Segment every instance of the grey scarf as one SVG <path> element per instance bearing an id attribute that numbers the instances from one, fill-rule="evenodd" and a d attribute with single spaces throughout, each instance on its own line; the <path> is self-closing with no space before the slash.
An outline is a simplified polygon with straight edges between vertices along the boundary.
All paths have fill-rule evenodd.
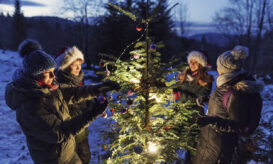
<path id="1" fill-rule="evenodd" d="M 217 78 L 216 85 L 217 83 L 217 87 L 219 87 L 231 80 L 240 74 L 244 73 L 244 71 L 235 71 L 237 72 L 232 72 L 223 74 L 218 76 Z"/>

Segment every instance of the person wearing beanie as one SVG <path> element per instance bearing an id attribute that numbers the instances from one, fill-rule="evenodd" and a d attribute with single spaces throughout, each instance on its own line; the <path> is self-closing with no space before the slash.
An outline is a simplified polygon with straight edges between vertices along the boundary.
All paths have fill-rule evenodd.
<path id="1" fill-rule="evenodd" d="M 31 39 L 26 39 L 20 43 L 18 47 L 18 50 L 17 50 L 20 56 L 23 57 L 26 55 L 30 54 L 33 51 L 38 50 L 42 50 L 42 48 L 40 44 L 39 45 L 38 41 Z"/>
<path id="2" fill-rule="evenodd" d="M 81 65 L 84 61 L 84 56 L 80 50 L 75 46 L 71 47 L 70 47 L 65 46 L 61 48 L 57 54 L 55 59 L 57 63 L 57 70 L 56 72 L 57 80 L 61 88 L 72 87 L 83 86 L 84 84 L 84 74 L 82 70 L 81 69 Z M 87 164 L 90 163 L 91 158 L 90 145 L 89 147 L 88 136 L 89 134 L 88 127 L 87 127 L 79 133 L 75 138 L 76 142 L 76 151 L 83 163 L 83 164 Z M 68 106 L 71 117 L 75 117 L 80 114 L 83 112 L 81 111 L 88 109 L 89 106 L 92 105 L 92 101 L 86 101 L 76 104 L 72 104 Z"/>
<path id="3" fill-rule="evenodd" d="M 184 70 L 184 72 L 178 75 L 178 79 L 179 81 L 178 83 L 173 90 L 174 94 L 175 100 L 178 101 L 185 103 L 190 100 L 192 103 L 196 103 L 197 98 L 207 96 L 209 95 L 211 91 L 213 78 L 206 72 L 207 68 L 207 59 L 205 55 L 201 52 L 199 51 L 192 51 L 188 54 L 187 59 L 189 67 L 188 69 Z M 197 118 L 200 115 L 204 115 L 204 111 L 203 106 L 196 104 L 189 110 L 196 110 L 199 114 L 199 115 L 195 115 L 191 121 L 193 124 Z M 186 159 L 185 163 L 191 163 L 191 156 L 190 152 L 186 152 Z M 196 146 L 196 143 L 194 141 L 197 136 L 195 135 L 196 136 L 192 136 L 193 144 L 192 146 Z"/>
<path id="4" fill-rule="evenodd" d="M 107 105 L 107 101 L 101 103 L 95 99 L 93 107 L 91 106 L 80 114 L 72 118 L 69 112 L 68 104 L 77 103 L 89 99 L 89 100 L 96 96 L 104 94 L 108 91 L 115 89 L 119 89 L 112 83 L 106 82 L 102 84 L 94 86 L 87 86 L 62 88 L 58 87 L 55 77 L 54 71 L 56 64 L 53 58 L 45 52 L 40 50 L 37 50 L 23 56 L 23 66 L 16 71 L 16 78 L 11 82 L 7 84 L 5 91 L 5 99 L 6 103 L 11 109 L 16 111 L 16 118 L 22 129 L 25 136 L 29 152 L 34 163 L 45 164 L 80 164 L 82 163 L 75 150 L 75 141 L 74 137 L 85 128 L 89 125 L 90 122 L 103 113 Z"/>
<path id="5" fill-rule="evenodd" d="M 216 83 L 217 87 L 210 96 L 209 100 L 207 116 L 198 119 L 197 123 L 201 126 L 201 131 L 199 135 L 196 155 L 193 159 L 193 164 L 206 164 L 219 163 L 227 164 L 231 163 L 233 153 L 238 141 L 238 137 L 242 135 L 246 136 L 252 133 L 258 125 L 262 106 L 262 100 L 259 92 L 263 89 L 263 84 L 257 81 L 248 73 L 243 70 L 244 63 L 248 55 L 248 48 L 239 45 L 234 47 L 234 49 L 225 52 L 220 55 L 217 60 L 217 70 L 219 74 Z"/>

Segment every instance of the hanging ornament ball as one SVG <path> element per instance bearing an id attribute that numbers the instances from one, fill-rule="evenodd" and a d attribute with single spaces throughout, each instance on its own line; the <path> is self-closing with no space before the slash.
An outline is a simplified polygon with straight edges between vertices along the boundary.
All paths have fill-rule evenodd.
<path id="1" fill-rule="evenodd" d="M 139 59 L 140 57 L 140 55 L 136 54 L 135 54 L 132 56 L 136 59 Z"/>
<path id="2" fill-rule="evenodd" d="M 110 102 L 113 98 L 113 97 L 112 94 L 109 98 Z"/>
<path id="3" fill-rule="evenodd" d="M 117 98 L 120 99 L 123 97 L 120 95 L 118 95 Z"/>
<path id="4" fill-rule="evenodd" d="M 105 74 L 107 77 L 110 76 L 110 72 L 111 71 L 107 70 L 106 69 Z"/>
<path id="5" fill-rule="evenodd" d="M 128 96 L 132 96 L 134 93 L 134 92 L 130 90 L 129 92 L 128 90 Z"/>
<path id="6" fill-rule="evenodd" d="M 139 23 L 136 27 L 136 29 L 138 32 L 142 31 L 142 25 L 140 24 Z"/>
<path id="7" fill-rule="evenodd" d="M 115 113 L 115 108 L 111 108 L 110 111 L 110 112 Z"/>
<path id="8" fill-rule="evenodd" d="M 104 68 L 106 65 L 104 61 L 102 60 L 100 60 L 99 65 L 101 68 Z"/>
<path id="9" fill-rule="evenodd" d="M 168 131 L 172 129 L 174 127 L 172 126 L 165 125 L 164 128 L 165 131 Z"/>
<path id="10" fill-rule="evenodd" d="M 107 118 L 107 113 L 105 111 L 102 115 L 103 118 Z"/>
<path id="11" fill-rule="evenodd" d="M 155 50 L 156 48 L 156 44 L 151 44 L 150 47 L 151 50 Z"/>
<path id="12" fill-rule="evenodd" d="M 129 105 L 129 106 L 133 104 L 133 100 L 129 98 L 127 101 L 127 105 Z"/>
<path id="13" fill-rule="evenodd" d="M 98 96 L 98 98 L 97 98 L 100 104 L 103 104 L 106 100 L 107 99 L 103 96 Z"/>
<path id="14" fill-rule="evenodd" d="M 125 114 L 129 111 L 128 110 L 127 108 L 123 108 L 122 110 L 121 108 L 121 113 L 124 114 Z"/>
<path id="15" fill-rule="evenodd" d="M 141 146 L 134 146 L 134 148 L 133 148 L 135 152 L 135 153 L 140 154 L 142 153 L 143 149 Z"/>

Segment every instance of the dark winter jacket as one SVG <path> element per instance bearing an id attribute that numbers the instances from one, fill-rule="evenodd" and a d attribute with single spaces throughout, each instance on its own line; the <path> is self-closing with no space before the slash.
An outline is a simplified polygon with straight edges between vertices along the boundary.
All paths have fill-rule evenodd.
<path id="1" fill-rule="evenodd" d="M 181 84 L 177 84 L 177 86 L 174 90 L 174 92 L 178 92 L 179 91 L 180 93 L 179 102 L 180 100 L 183 104 L 184 103 L 188 101 L 193 102 L 191 103 L 196 103 L 196 100 L 198 97 L 207 96 L 210 94 L 212 86 L 212 83 L 208 83 L 207 85 L 203 86 L 199 85 L 201 84 L 196 84 L 194 87 L 194 77 L 187 75 L 187 77 L 185 81 Z M 196 106 L 192 108 L 194 108 L 201 112 L 199 113 L 202 114 L 204 113 L 203 108 L 201 108 L 197 106 Z"/>
<path id="2" fill-rule="evenodd" d="M 84 74 L 81 70 L 81 73 L 77 76 L 71 74 L 60 70 L 56 72 L 56 74 L 57 80 L 60 86 L 60 88 L 75 87 L 84 85 L 83 81 L 84 75 Z M 90 104 L 92 102 L 88 101 L 85 101 L 80 103 L 68 105 L 69 109 L 70 116 L 73 117 L 74 117 L 82 113 L 82 111 L 86 110 Z M 88 128 L 83 129 L 78 135 L 75 136 L 76 143 L 78 143 L 88 138 Z"/>
<path id="3" fill-rule="evenodd" d="M 249 123 L 248 119 L 249 107 L 251 105 L 258 103 L 253 100 L 250 103 L 250 95 L 255 92 L 259 92 L 262 87 L 260 83 L 256 82 L 251 76 L 246 73 L 242 73 L 220 86 L 215 89 L 211 96 L 209 100 L 207 118 L 206 120 L 207 122 L 205 126 L 201 128 L 201 130 L 198 141 L 199 141 L 196 154 L 194 161 L 195 164 L 214 164 L 220 161 L 222 163 L 230 163 L 234 149 L 237 143 L 238 139 L 238 135 Z M 223 102 L 223 97 L 226 92 L 232 90 L 232 92 L 228 100 L 227 108 L 224 107 Z"/>
<path id="4" fill-rule="evenodd" d="M 34 80 L 22 74 L 19 78 L 17 78 L 6 86 L 5 97 L 6 103 L 11 109 L 16 110 L 16 118 L 26 136 L 27 144 L 29 150 L 32 158 L 35 163 L 44 164 L 63 164 L 69 162 L 75 152 L 75 143 L 74 136 L 80 131 L 102 111 L 96 110 L 86 110 L 83 114 L 71 119 L 67 104 L 70 104 L 87 100 L 98 94 L 98 87 L 91 86 L 75 87 L 52 90 L 51 88 L 41 86 Z"/>

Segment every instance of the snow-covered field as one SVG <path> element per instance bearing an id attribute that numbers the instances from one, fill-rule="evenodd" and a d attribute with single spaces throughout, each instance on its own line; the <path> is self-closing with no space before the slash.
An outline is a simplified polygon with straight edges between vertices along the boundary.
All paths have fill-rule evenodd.
<path id="1" fill-rule="evenodd" d="M 11 81 L 12 74 L 17 68 L 21 66 L 21 59 L 16 52 L 8 51 L 3 52 L 0 48 L 0 64 L 1 62 L 0 71 L 0 164 L 31 164 L 33 163 L 28 152 L 27 145 L 26 147 L 25 137 L 19 125 L 16 121 L 15 111 L 9 109 L 5 103 L 4 95 L 5 89 L 6 84 Z M 92 158 L 91 163 L 94 164 L 101 163 L 103 157 L 105 153 L 98 145 L 103 143 L 102 137 L 100 135 L 100 131 L 107 128 L 106 123 L 109 120 L 100 117 L 91 123 L 89 127 L 90 133 L 89 137 L 89 141 L 91 148 Z M 263 113 L 273 110 L 273 85 L 267 85 L 264 90 L 262 94 L 264 99 Z M 89 72 L 84 70 L 85 74 L 93 74 L 93 72 Z M 266 114 L 264 114 L 262 118 L 270 117 Z M 216 75 L 216 72 L 211 72 L 211 74 Z"/>

